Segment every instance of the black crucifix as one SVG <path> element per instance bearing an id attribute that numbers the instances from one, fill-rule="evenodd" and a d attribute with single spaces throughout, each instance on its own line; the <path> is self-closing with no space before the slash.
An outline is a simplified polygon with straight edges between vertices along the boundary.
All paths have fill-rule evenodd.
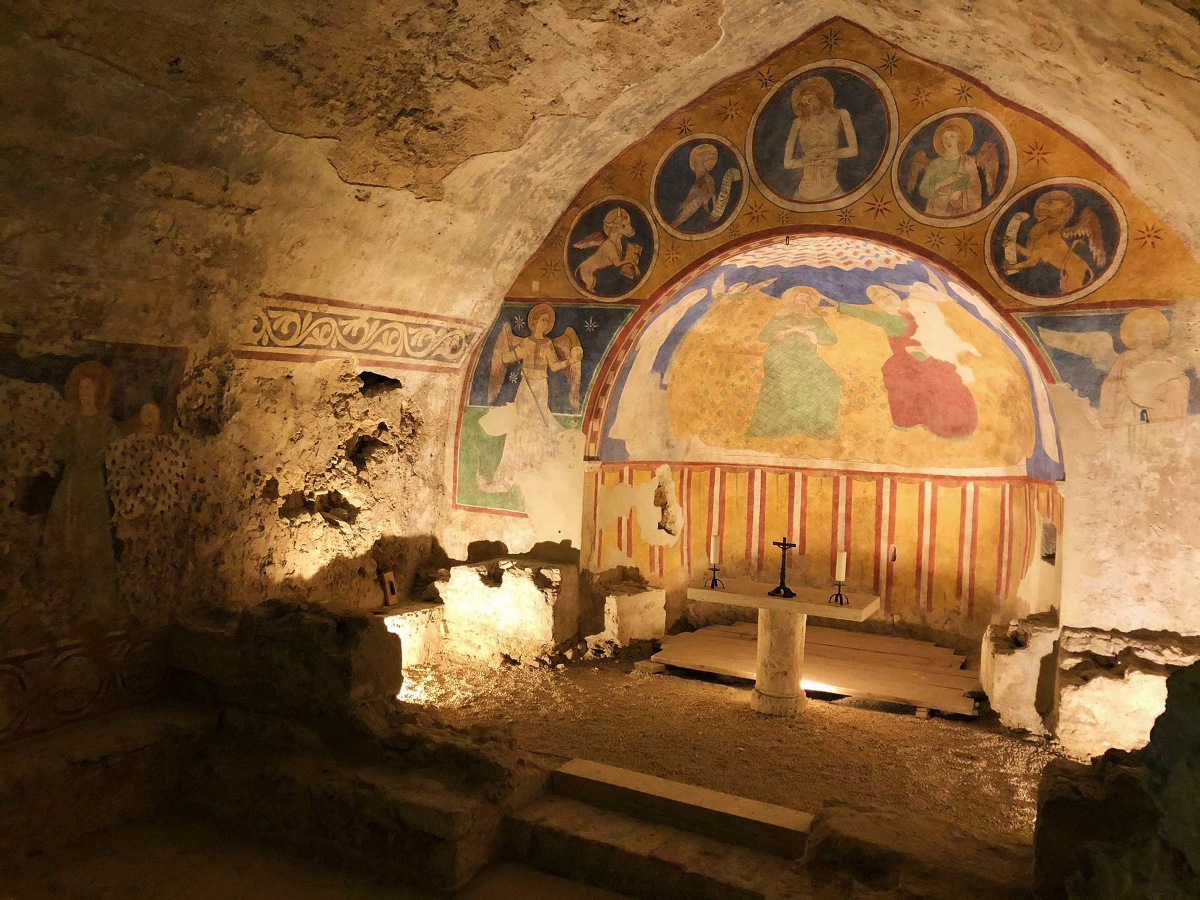
<path id="1" fill-rule="evenodd" d="M 779 541 L 773 542 L 773 545 L 781 549 L 780 583 L 777 587 L 769 592 L 769 596 L 780 596 L 786 598 L 791 598 L 796 596 L 794 591 L 787 587 L 786 582 L 786 554 L 789 549 L 795 548 L 797 544 L 788 541 L 786 535 Z"/>

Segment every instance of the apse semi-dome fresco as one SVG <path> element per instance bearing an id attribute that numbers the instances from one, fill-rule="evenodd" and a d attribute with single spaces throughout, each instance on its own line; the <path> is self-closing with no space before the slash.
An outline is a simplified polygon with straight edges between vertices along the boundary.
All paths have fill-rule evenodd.
<path id="1" fill-rule="evenodd" d="M 954 274 L 908 251 L 846 233 L 776 236 L 718 257 L 666 295 L 647 318 L 629 355 L 624 359 L 605 410 L 599 457 L 604 461 L 716 462 L 941 474 L 1026 475 L 1051 481 L 1062 476 L 1061 457 L 1043 378 L 1028 350 L 986 301 Z"/>

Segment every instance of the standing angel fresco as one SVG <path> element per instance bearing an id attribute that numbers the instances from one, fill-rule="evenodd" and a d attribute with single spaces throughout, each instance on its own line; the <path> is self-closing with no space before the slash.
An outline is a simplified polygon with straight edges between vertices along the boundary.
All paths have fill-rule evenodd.
<path id="1" fill-rule="evenodd" d="M 1076 203 L 1071 194 L 1064 190 L 1051 190 L 1037 198 L 1033 208 L 1034 224 L 1024 245 L 1018 239 L 1021 226 L 1030 217 L 1025 213 L 1016 213 L 1008 223 L 1003 241 L 1005 258 L 1003 272 L 1011 276 L 1022 270 L 1039 265 L 1049 265 L 1059 272 L 1059 293 L 1064 294 L 1079 290 L 1093 281 L 1108 263 L 1100 221 L 1092 209 L 1085 207 L 1076 215 Z M 1087 249 L 1096 268 L 1079 252 L 1081 245 Z"/>
<path id="2" fill-rule="evenodd" d="M 849 111 L 835 107 L 834 89 L 826 78 L 813 77 L 804 80 L 793 89 L 791 98 L 792 108 L 795 115 L 786 143 L 783 164 L 786 170 L 801 170 L 801 178 L 794 195 L 796 201 L 815 202 L 831 199 L 845 193 L 838 177 L 838 160 L 856 157 L 859 151 L 857 136 Z"/>
<path id="3" fill-rule="evenodd" d="M 815 289 L 804 285 L 786 289 L 781 296 L 782 309 L 764 328 L 758 339 L 770 344 L 763 358 L 763 383 L 747 433 L 751 437 L 780 437 L 803 434 L 820 440 L 835 437 L 842 384 L 835 370 L 818 355 L 816 347 L 837 344 L 836 336 L 819 311 L 821 301 L 828 299 Z"/>
<path id="4" fill-rule="evenodd" d="M 576 274 L 587 290 L 594 291 L 596 287 L 597 273 L 604 268 L 616 267 L 624 277 L 634 281 L 641 275 L 640 260 L 643 248 L 641 244 L 626 241 L 635 236 L 636 232 L 629 211 L 617 205 L 604 216 L 601 232 L 596 232 L 572 244 L 575 249 L 596 248 L 594 252 L 580 262 L 576 269 Z"/>
<path id="5" fill-rule="evenodd" d="M 974 156 L 970 152 L 975 140 L 973 127 L 965 118 L 951 117 L 940 123 L 934 133 L 933 144 L 937 157 L 931 161 L 924 150 L 918 152 L 909 169 L 907 189 L 909 194 L 917 193 L 925 202 L 924 213 L 929 216 L 943 218 L 959 218 L 979 211 L 983 206 L 985 193 L 989 197 L 995 192 L 1000 166 L 999 150 L 994 142 L 987 140 Z"/>
<path id="6" fill-rule="evenodd" d="M 881 370 L 894 426 L 904 429 L 922 426 L 938 437 L 953 439 L 969 437 L 978 425 L 978 408 L 955 363 L 935 356 L 933 348 L 927 348 L 917 341 L 918 321 L 908 303 L 889 288 L 881 285 L 870 285 L 866 290 L 870 305 L 838 303 L 839 312 L 881 328 L 887 337 L 891 353 Z"/>
<path id="7" fill-rule="evenodd" d="M 530 310 L 526 321 L 531 335 L 524 337 L 516 336 L 507 322 L 502 327 L 492 354 L 488 388 L 488 403 L 493 404 L 498 396 L 511 364 L 518 363 L 521 370 L 508 378 L 517 378 L 517 392 L 499 426 L 490 428 L 480 421 L 490 435 L 506 435 L 501 458 L 494 475 L 487 481 L 480 479 L 480 487 L 490 493 L 502 492 L 512 487 L 517 477 L 526 470 L 536 470 L 556 454 L 559 435 L 565 430 L 550 409 L 549 380 L 551 373 L 564 373 L 567 382 L 569 406 L 574 413 L 579 410 L 583 350 L 575 330 L 569 326 L 558 338 L 547 337 L 555 325 L 555 313 L 551 304 L 539 303 Z"/>

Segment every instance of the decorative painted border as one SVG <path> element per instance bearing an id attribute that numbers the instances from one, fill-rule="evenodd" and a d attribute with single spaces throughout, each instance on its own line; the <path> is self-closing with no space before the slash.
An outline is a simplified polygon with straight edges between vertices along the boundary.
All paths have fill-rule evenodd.
<path id="1" fill-rule="evenodd" d="M 752 116 L 747 130 L 745 159 L 754 183 L 765 197 L 777 206 L 800 212 L 817 212 L 835 210 L 852 205 L 874 188 L 891 165 L 896 152 L 899 139 L 899 114 L 895 99 L 888 84 L 873 69 L 851 60 L 834 58 L 809 63 L 785 75 L 765 94 Z M 777 193 L 759 173 L 754 156 L 754 132 L 759 119 L 766 106 L 780 90 L 798 76 L 817 69 L 841 69 L 852 73 L 864 79 L 877 91 L 888 115 L 888 135 L 883 154 L 872 173 L 853 191 L 826 201 L 807 203 L 784 197 Z"/>
<path id="2" fill-rule="evenodd" d="M 308 362 L 337 358 L 350 358 L 384 368 L 455 372 L 462 368 L 482 330 L 478 324 L 465 320 L 406 310 L 396 310 L 292 294 L 272 295 L 262 294 L 247 329 L 248 335 L 236 353 L 239 357 L 285 361 Z"/>
<path id="3" fill-rule="evenodd" d="M 702 132 L 685 136 L 670 146 L 661 156 L 655 168 L 649 187 L 651 210 L 660 227 L 673 237 L 687 241 L 697 241 L 710 239 L 718 235 L 730 227 L 740 214 L 749 194 L 747 178 L 749 172 L 747 164 L 739 148 L 727 137 L 713 133 Z M 739 165 L 743 184 L 738 201 L 723 223 L 708 231 L 693 233 L 684 232 L 673 228 L 659 209 L 656 194 L 656 187 L 663 167 L 679 147 L 698 140 L 720 144 L 732 152 Z"/>
<path id="4" fill-rule="evenodd" d="M 956 107 L 938 111 L 924 119 L 911 129 L 897 149 L 891 172 L 891 181 L 895 197 L 903 210 L 916 220 L 931 227 L 944 228 L 964 227 L 978 222 L 992 214 L 1005 200 L 1016 182 L 1019 161 L 1017 147 L 1008 129 L 991 113 L 976 107 Z M 899 170 L 900 161 L 912 140 L 927 126 L 941 119 L 964 114 L 971 114 L 987 120 L 1003 140 L 1009 161 L 1007 178 L 993 199 L 974 214 L 956 219 L 950 219 L 928 216 L 914 208 L 900 185 L 901 174 Z"/>
<path id="5" fill-rule="evenodd" d="M 168 638 L 165 631 L 136 633 L 118 630 L 96 638 L 68 638 L 30 650 L 15 649 L 0 654 L 0 742 L 51 729 L 89 716 L 108 712 L 142 702 L 154 696 L 168 671 Z"/>

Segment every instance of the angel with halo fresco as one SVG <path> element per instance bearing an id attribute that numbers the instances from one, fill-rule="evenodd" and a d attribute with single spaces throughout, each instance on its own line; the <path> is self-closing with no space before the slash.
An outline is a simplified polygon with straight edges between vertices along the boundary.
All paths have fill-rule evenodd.
<path id="1" fill-rule="evenodd" d="M 910 167 L 907 189 L 909 194 L 915 193 L 925 201 L 925 215 L 941 218 L 959 218 L 982 210 L 985 195 L 990 199 L 995 192 L 1000 166 L 999 150 L 994 142 L 986 141 L 974 155 L 970 152 L 975 141 L 974 131 L 969 121 L 960 117 L 951 117 L 940 123 L 934 133 L 932 144 L 937 156 L 931 160 L 923 149 L 918 152 Z"/>
<path id="2" fill-rule="evenodd" d="M 530 310 L 527 320 L 530 336 L 516 336 L 507 321 L 502 327 L 492 353 L 488 387 L 488 403 L 494 404 L 506 379 L 517 382 L 516 398 L 511 402 L 493 409 L 480 419 L 480 425 L 489 436 L 505 436 L 501 459 L 490 480 L 476 474 L 480 488 L 491 494 L 511 489 L 523 472 L 539 469 L 558 452 L 559 437 L 566 430 L 550 409 L 549 377 L 558 372 L 565 376 L 568 390 L 568 403 L 572 412 L 579 411 L 583 350 L 575 330 L 568 326 L 558 338 L 548 337 L 555 325 L 555 313 L 551 304 L 539 303 Z M 510 374 L 509 366 L 519 363 L 519 370 Z"/>
<path id="3" fill-rule="evenodd" d="M 1111 333 L 1104 331 L 1062 331 L 1044 327 L 1038 329 L 1042 341 L 1046 346 L 1089 359 L 1093 366 L 1106 374 L 1100 388 L 1099 417 L 1101 424 L 1108 427 L 1165 421 L 1187 417 L 1191 384 L 1187 374 L 1188 362 L 1171 342 L 1171 326 L 1165 315 L 1157 309 L 1141 308 L 1129 312 L 1120 323 L 1119 335 L 1128 350 L 1118 355 Z"/>

